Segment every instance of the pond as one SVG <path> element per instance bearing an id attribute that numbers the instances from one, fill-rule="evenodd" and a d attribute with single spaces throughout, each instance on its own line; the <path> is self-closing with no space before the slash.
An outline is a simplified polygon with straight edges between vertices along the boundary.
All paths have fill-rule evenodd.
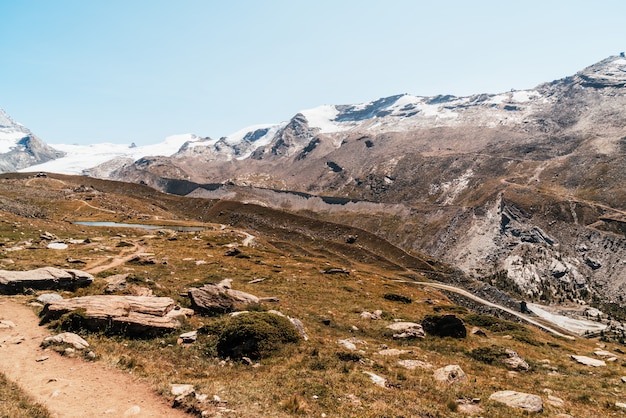
<path id="1" fill-rule="evenodd" d="M 139 224 L 129 223 L 107 222 L 94 222 L 81 221 L 72 223 L 79 225 L 102 227 L 138 228 L 142 229 L 151 230 L 163 229 L 172 230 L 179 232 L 197 232 L 203 230 L 207 228 L 199 227 L 184 226 L 174 225 L 159 225 Z"/>

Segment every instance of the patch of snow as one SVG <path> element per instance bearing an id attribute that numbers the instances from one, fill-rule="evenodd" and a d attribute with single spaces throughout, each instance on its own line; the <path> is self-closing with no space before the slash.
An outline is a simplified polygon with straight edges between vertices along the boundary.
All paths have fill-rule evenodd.
<path id="1" fill-rule="evenodd" d="M 311 109 L 305 110 L 300 112 L 305 116 L 311 128 L 319 128 L 321 133 L 329 133 L 342 131 L 350 128 L 350 123 L 333 122 L 339 113 L 336 107 L 332 105 L 324 105 Z"/>
<path id="2" fill-rule="evenodd" d="M 543 319 L 548 321 L 562 328 L 577 334 L 580 335 L 584 335 L 587 331 L 591 333 L 599 332 L 606 329 L 607 325 L 601 323 L 583 319 L 577 319 L 549 312 L 544 306 L 532 303 L 527 303 L 528 309 L 535 314 Z"/>
<path id="3" fill-rule="evenodd" d="M 527 102 L 531 100 L 536 96 L 536 92 L 525 90 L 521 90 L 523 91 L 516 91 L 512 93 L 512 98 L 511 96 L 512 101 L 520 103 Z"/>

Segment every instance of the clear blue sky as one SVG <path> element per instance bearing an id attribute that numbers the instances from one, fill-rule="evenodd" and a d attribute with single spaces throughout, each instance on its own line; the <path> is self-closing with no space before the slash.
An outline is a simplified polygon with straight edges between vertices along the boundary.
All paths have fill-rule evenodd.
<path id="1" fill-rule="evenodd" d="M 0 0 L 0 107 L 48 143 L 156 143 L 173 134 L 188 133 L 219 138 L 249 125 L 287 120 L 298 111 L 320 105 L 357 103 L 401 93 L 419 95 L 493 93 L 527 88 L 571 74 L 606 57 L 626 50 L 626 1 L 528 0 L 523 1 L 413 0 L 105 0 Z"/>

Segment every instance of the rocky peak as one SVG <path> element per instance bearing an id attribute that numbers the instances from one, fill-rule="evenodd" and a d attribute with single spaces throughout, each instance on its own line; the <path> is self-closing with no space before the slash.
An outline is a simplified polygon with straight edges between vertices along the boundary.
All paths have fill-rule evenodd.
<path id="1" fill-rule="evenodd" d="M 626 57 L 621 56 L 612 56 L 586 68 L 575 75 L 575 77 L 581 80 L 582 86 L 595 88 L 616 87 L 622 87 L 626 86 Z"/>

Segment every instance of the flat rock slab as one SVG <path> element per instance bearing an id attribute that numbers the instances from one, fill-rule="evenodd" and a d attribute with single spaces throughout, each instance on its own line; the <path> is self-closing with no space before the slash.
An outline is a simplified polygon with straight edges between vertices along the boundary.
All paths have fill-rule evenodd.
<path id="1" fill-rule="evenodd" d="M 490 400 L 502 403 L 510 407 L 516 408 L 531 412 L 542 412 L 543 408 L 543 402 L 541 396 L 530 394 L 508 390 L 493 393 L 489 398 Z"/>
<path id="2" fill-rule="evenodd" d="M 10 295 L 23 293 L 25 289 L 46 290 L 54 290 L 58 289 L 71 290 L 90 285 L 95 278 L 90 274 L 80 270 L 68 269 L 60 269 L 53 267 L 44 267 L 28 271 L 12 271 L 0 270 L 0 294 L 6 294 Z"/>
<path id="3" fill-rule="evenodd" d="M 604 367 L 606 366 L 606 362 L 602 360 L 591 358 L 586 356 L 578 355 L 572 355 L 571 358 L 577 362 L 584 365 L 595 367 Z"/>
<path id="4" fill-rule="evenodd" d="M 167 297 L 97 295 L 50 301 L 44 308 L 42 312 L 42 323 L 58 319 L 64 314 L 74 311 L 80 312 L 82 325 L 89 329 L 96 330 L 106 330 L 126 335 L 147 337 L 157 335 L 177 329 L 181 326 L 178 319 L 180 310 L 175 309 L 175 301 Z"/>

